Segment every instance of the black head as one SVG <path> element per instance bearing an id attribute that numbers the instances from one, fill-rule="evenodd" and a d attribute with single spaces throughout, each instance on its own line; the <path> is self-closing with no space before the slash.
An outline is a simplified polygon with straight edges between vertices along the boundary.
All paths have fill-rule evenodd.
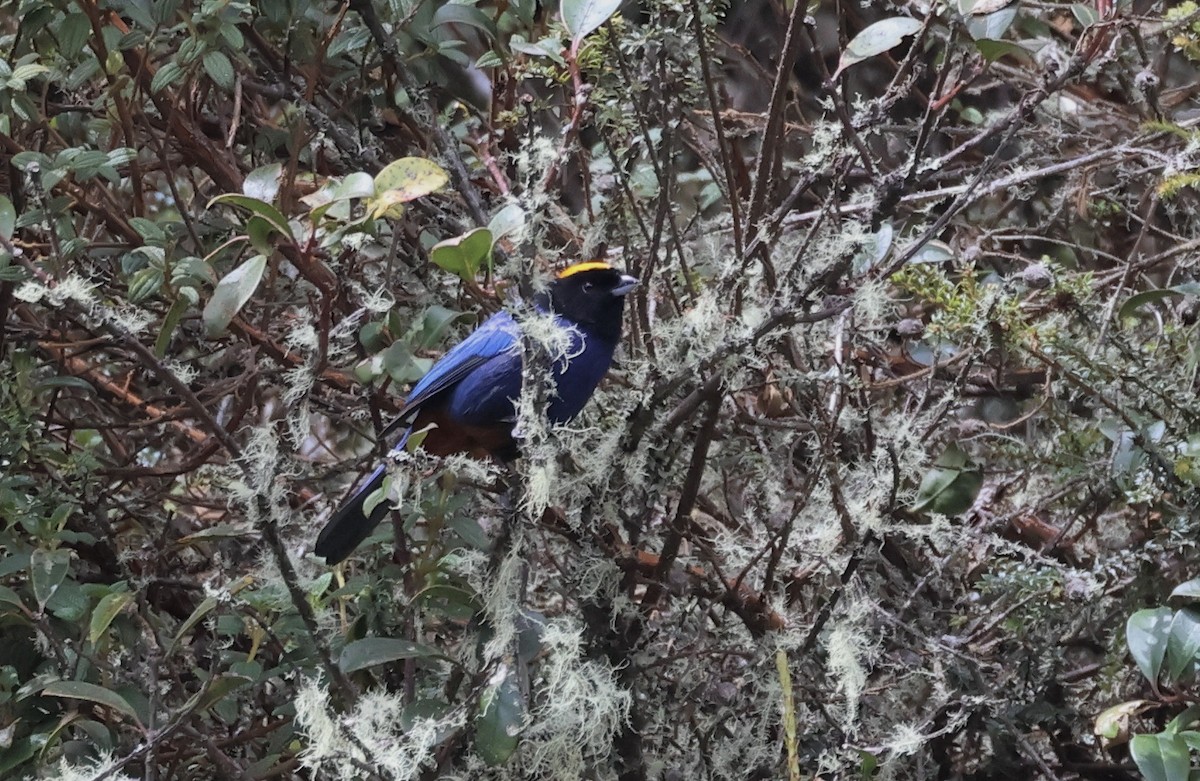
<path id="1" fill-rule="evenodd" d="M 550 308 L 557 314 L 582 326 L 589 326 L 597 336 L 615 341 L 619 339 L 625 296 L 640 284 L 638 280 L 600 261 L 592 261 L 573 265 L 560 271 L 548 290 Z"/>

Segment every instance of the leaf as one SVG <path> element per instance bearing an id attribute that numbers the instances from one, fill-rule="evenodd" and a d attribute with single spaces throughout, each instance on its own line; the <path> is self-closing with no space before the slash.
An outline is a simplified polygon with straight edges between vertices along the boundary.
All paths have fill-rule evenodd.
<path id="1" fill-rule="evenodd" d="M 13 742 L 12 746 L 0 751 L 0 774 L 18 766 L 32 758 L 37 753 L 37 748 L 30 737 L 25 737 Z"/>
<path id="2" fill-rule="evenodd" d="M 228 539 L 246 537 L 249 533 L 247 527 L 232 523 L 222 523 L 207 527 L 195 533 L 184 536 L 176 540 L 175 544 L 182 547 L 207 540 L 218 539 Z"/>
<path id="3" fill-rule="evenodd" d="M 1200 600 L 1200 578 L 1195 578 L 1177 586 L 1170 594 L 1170 598 L 1179 598 L 1188 601 Z"/>
<path id="4" fill-rule="evenodd" d="M 547 57 L 559 65 L 565 67 L 566 62 L 561 53 L 564 49 L 561 41 L 556 38 L 550 37 L 544 38 L 534 43 L 529 42 L 519 35 L 514 35 L 509 42 L 510 47 L 517 52 L 535 57 Z"/>
<path id="5" fill-rule="evenodd" d="M 189 712 L 193 710 L 206 711 L 223 700 L 229 694 L 253 682 L 252 678 L 244 675 L 230 674 L 221 674 L 214 678 L 209 685 L 205 687 L 188 700 L 183 707 L 183 712 Z"/>
<path id="6" fill-rule="evenodd" d="M 264 219 L 277 231 L 290 240 L 294 241 L 294 235 L 287 220 L 279 210 L 270 204 L 258 199 L 235 193 L 227 193 L 215 197 L 209 202 L 208 209 L 219 203 L 227 203 L 245 209 L 255 215 Z"/>
<path id="7" fill-rule="evenodd" d="M 517 747 L 524 724 L 525 711 L 516 675 L 507 665 L 501 665 L 480 696 L 479 711 L 475 721 L 476 729 L 475 743 L 479 754 L 487 764 L 494 767 L 505 764 Z"/>
<path id="8" fill-rule="evenodd" d="M 1149 290 L 1135 294 L 1125 301 L 1118 311 L 1118 320 L 1133 316 L 1137 309 L 1145 305 L 1176 296 L 1187 295 L 1196 295 L 1200 292 L 1200 288 L 1194 283 L 1186 283 L 1169 288 Z"/>
<path id="9" fill-rule="evenodd" d="M 982 473 L 976 468 L 970 467 L 967 454 L 953 443 L 941 455 L 923 478 L 913 505 L 913 511 L 936 513 L 947 515 L 958 515 L 970 508 L 982 487 Z"/>
<path id="10" fill-rule="evenodd" d="M 832 77 L 836 79 L 841 72 L 852 65 L 885 52 L 899 45 L 905 37 L 911 36 L 922 28 L 922 22 L 909 17 L 893 17 L 873 23 L 856 35 L 848 44 L 840 59 L 838 67 Z"/>
<path id="11" fill-rule="evenodd" d="M 1081 26 L 1088 27 L 1093 25 L 1100 21 L 1099 15 L 1095 9 L 1088 5 L 1080 3 L 1076 3 L 1071 6 L 1072 13 Z"/>
<path id="12" fill-rule="evenodd" d="M 172 337 L 183 315 L 192 303 L 186 295 L 181 294 L 176 296 L 164 318 L 154 345 L 154 351 L 157 358 L 164 358 Z"/>
<path id="13" fill-rule="evenodd" d="M 0 196 L 0 238 L 6 241 L 11 239 L 15 230 L 16 218 L 16 214 L 14 206 L 11 200 L 6 196 Z"/>
<path id="14" fill-rule="evenodd" d="M 416 325 L 405 338 L 411 347 L 415 350 L 422 350 L 429 349 L 439 344 L 450 327 L 456 321 L 469 316 L 465 314 L 439 305 L 433 305 L 424 311 Z"/>
<path id="15" fill-rule="evenodd" d="M 88 637 L 89 642 L 94 645 L 105 632 L 124 607 L 132 602 L 134 595 L 128 592 L 117 592 L 109 594 L 102 598 L 93 612 L 90 623 Z"/>
<path id="16" fill-rule="evenodd" d="M 573 50 L 577 50 L 581 40 L 598 28 L 614 15 L 621 5 L 622 0 L 562 0 L 560 8 L 561 17 L 571 37 Z"/>
<path id="17" fill-rule="evenodd" d="M 107 153 L 108 165 L 114 167 L 119 167 L 127 164 L 137 159 L 138 153 L 136 149 L 128 147 L 119 147 L 111 150 Z"/>
<path id="18" fill-rule="evenodd" d="M 986 39 L 999 40 L 1011 26 L 1016 17 L 1018 10 L 1018 5 L 1014 3 L 996 11 L 982 15 L 971 15 L 966 18 L 966 25 L 968 32 L 974 40 Z"/>
<path id="19" fill-rule="evenodd" d="M 82 681 L 56 681 L 42 688 L 41 695 L 86 700 L 109 708 L 132 718 L 137 722 L 137 715 L 132 705 L 124 698 L 111 689 Z"/>
<path id="20" fill-rule="evenodd" d="M 73 13 L 67 15 L 58 26 L 57 35 L 60 46 L 60 53 L 66 60 L 72 60 L 81 53 L 86 42 L 92 31 L 90 21 L 85 13 Z"/>
<path id="21" fill-rule="evenodd" d="M 24 612 L 25 606 L 19 595 L 9 587 L 0 585 L 0 607 L 7 605 L 15 607 Z"/>
<path id="22" fill-rule="evenodd" d="M 63 549 L 49 551 L 39 548 L 32 552 L 30 560 L 30 573 L 33 591 L 40 609 L 44 609 L 46 604 L 58 589 L 68 574 L 70 562 L 70 551 Z"/>
<path id="23" fill-rule="evenodd" d="M 227 274 L 220 280 L 211 298 L 203 311 L 202 317 L 206 333 L 210 338 L 224 334 L 232 320 L 249 300 L 261 281 L 266 267 L 267 257 L 259 253 Z"/>
<path id="24" fill-rule="evenodd" d="M 376 193 L 376 184 L 370 175 L 364 172 L 356 172 L 347 176 L 333 188 L 330 194 L 330 202 L 334 202 L 371 197 Z"/>
<path id="25" fill-rule="evenodd" d="M 478 29 L 491 39 L 495 41 L 497 34 L 496 23 L 483 12 L 474 6 L 457 3 L 447 3 L 440 6 L 434 14 L 431 26 L 438 26 L 450 24 L 466 25 Z"/>
<path id="26" fill-rule="evenodd" d="M 177 61 L 171 60 L 160 67 L 152 79 L 150 88 L 152 93 L 158 93 L 178 80 L 185 74 L 183 68 Z"/>
<path id="27" fill-rule="evenodd" d="M 1120 703 L 1101 712 L 1096 718 L 1093 725 L 1093 734 L 1101 738 L 1102 744 L 1106 749 L 1129 741 L 1130 720 L 1146 710 L 1155 706 L 1153 702 L 1145 700 L 1133 700 Z"/>
<path id="28" fill-rule="evenodd" d="M 1164 732 L 1171 733 L 1177 733 L 1184 735 L 1187 727 L 1200 721 L 1200 705 L 1193 704 L 1188 707 L 1169 722 L 1164 729 Z"/>
<path id="29" fill-rule="evenodd" d="M 88 394 L 95 394 L 96 390 L 94 386 L 84 378 L 67 375 L 61 375 L 59 376 L 49 377 L 38 381 L 35 387 L 39 390 L 56 388 L 80 390 Z"/>
<path id="30" fill-rule="evenodd" d="M 67 375 L 59 375 L 61 376 L 49 377 L 38 381 L 35 387 L 39 390 L 57 388 L 79 390 L 89 394 L 95 394 L 96 390 L 94 386 L 84 378 Z"/>
<path id="31" fill-rule="evenodd" d="M 232 64 L 227 55 L 218 50 L 208 50 L 203 56 L 202 63 L 205 71 L 216 85 L 227 91 L 232 91 L 235 85 L 235 72 Z"/>
<path id="32" fill-rule="evenodd" d="M 1167 674 L 1170 681 L 1178 681 L 1194 666 L 1200 647 L 1200 610 L 1193 608 L 1184 608 L 1176 612 L 1172 621 L 1166 650 Z"/>
<path id="33" fill-rule="evenodd" d="M 1173 612 L 1167 606 L 1137 611 L 1128 619 L 1126 627 L 1126 641 L 1130 652 L 1142 673 L 1156 687 L 1167 647 Z"/>
<path id="34" fill-rule="evenodd" d="M 417 157 L 404 157 L 389 164 L 374 177 L 375 197 L 379 198 L 385 193 L 392 193 L 393 202 L 407 202 L 440 190 L 449 182 L 449 176 L 443 168 L 431 160 Z"/>
<path id="35" fill-rule="evenodd" d="M 273 203 L 278 195 L 282 170 L 282 163 L 274 163 L 259 167 L 250 172 L 243 181 L 242 190 L 244 195 L 265 203 Z"/>
<path id="36" fill-rule="evenodd" d="M 36 63 L 28 63 L 30 64 L 21 65 L 14 69 L 8 81 L 11 88 L 24 90 L 26 81 L 49 71 L 49 67 Z"/>
<path id="37" fill-rule="evenodd" d="M 131 302 L 135 303 L 140 302 L 154 295 L 161 288 L 163 281 L 163 274 L 161 268 L 147 267 L 135 272 L 130 278 L 127 285 L 128 296 Z"/>
<path id="38" fill-rule="evenodd" d="M 1012 56 L 1017 59 L 1030 60 L 1029 53 L 1021 46 L 1013 42 L 1000 40 L 991 40 L 984 38 L 978 38 L 975 42 L 975 47 L 983 58 L 989 62 L 995 62 L 1006 56 Z"/>
<path id="39" fill-rule="evenodd" d="M 1185 741 L 1179 735 L 1155 734 L 1136 735 L 1131 742 L 1131 753 L 1139 770 L 1148 781 L 1187 781 L 1190 769 L 1190 762 Z"/>
<path id="40" fill-rule="evenodd" d="M 476 228 L 461 236 L 445 240 L 435 245 L 430 251 L 430 259 L 436 265 L 466 280 L 474 280 L 480 268 L 489 255 L 493 244 L 492 234 L 487 228 Z"/>
<path id="41" fill-rule="evenodd" d="M 447 661 L 452 661 L 432 647 L 410 641 L 397 638 L 369 637 L 349 643 L 343 649 L 339 657 L 339 667 L 347 674 L 378 665 L 405 659 L 432 659 Z"/>
<path id="42" fill-rule="evenodd" d="M 510 235 L 516 234 L 524 229 L 526 218 L 526 211 L 518 203 L 509 203 L 498 211 L 490 220 L 487 227 L 492 234 L 494 242 Z"/>
<path id="43" fill-rule="evenodd" d="M 207 597 L 198 605 L 180 627 L 173 639 L 169 650 L 174 649 L 182 638 L 193 628 L 210 612 L 218 606 L 219 602 L 215 597 Z"/>

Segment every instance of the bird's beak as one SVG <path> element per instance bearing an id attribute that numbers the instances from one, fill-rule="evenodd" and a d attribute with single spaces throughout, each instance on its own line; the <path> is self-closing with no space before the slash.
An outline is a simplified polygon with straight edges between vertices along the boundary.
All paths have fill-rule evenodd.
<path id="1" fill-rule="evenodd" d="M 627 274 L 622 274 L 620 278 L 619 284 L 612 289 L 612 295 L 619 297 L 624 296 L 632 291 L 640 285 L 640 281 L 636 278 Z"/>

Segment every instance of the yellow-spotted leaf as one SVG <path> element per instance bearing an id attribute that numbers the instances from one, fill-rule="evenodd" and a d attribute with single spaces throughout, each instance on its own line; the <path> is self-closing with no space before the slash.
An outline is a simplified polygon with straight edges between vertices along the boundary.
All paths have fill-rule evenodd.
<path id="1" fill-rule="evenodd" d="M 443 168 L 431 160 L 415 157 L 406 157 L 396 160 L 388 165 L 375 176 L 375 197 L 370 202 L 372 214 L 376 212 L 374 201 L 385 200 L 389 206 L 414 200 L 442 189 L 449 181 L 449 176 Z"/>

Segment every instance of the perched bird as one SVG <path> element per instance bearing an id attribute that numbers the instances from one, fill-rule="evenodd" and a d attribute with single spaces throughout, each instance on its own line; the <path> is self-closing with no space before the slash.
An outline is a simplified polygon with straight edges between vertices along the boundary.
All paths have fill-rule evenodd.
<path id="1" fill-rule="evenodd" d="M 436 455 L 464 453 L 510 460 L 518 454 L 513 432 L 522 382 L 522 365 L 519 325 L 506 310 L 492 315 L 464 340 L 447 352 L 413 388 L 397 419 L 384 433 L 402 427 L 406 429 L 394 449 L 401 450 L 412 432 L 435 423 L 422 444 L 425 450 Z M 625 298 L 640 282 L 601 261 L 579 263 L 562 270 L 534 303 L 537 310 L 553 314 L 557 323 L 570 335 L 570 347 L 553 361 L 552 372 L 555 388 L 548 400 L 546 415 L 551 423 L 568 422 L 580 412 L 609 368 L 620 337 Z M 383 483 L 387 466 L 381 465 L 332 516 L 317 538 L 314 551 L 331 565 L 345 559 L 373 530 L 391 509 L 387 501 L 379 502 L 368 516 L 364 503 Z"/>

